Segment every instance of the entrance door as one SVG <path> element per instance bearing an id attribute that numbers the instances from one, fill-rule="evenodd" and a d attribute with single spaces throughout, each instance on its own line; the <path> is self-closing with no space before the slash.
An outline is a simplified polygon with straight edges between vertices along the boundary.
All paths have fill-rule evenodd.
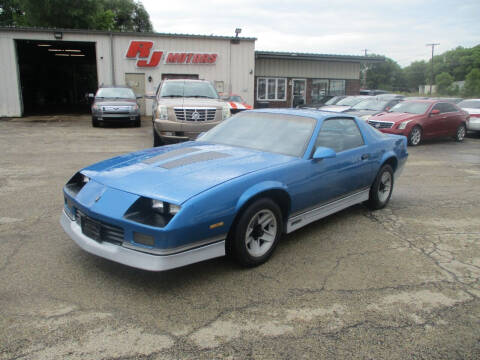
<path id="1" fill-rule="evenodd" d="M 301 105 L 305 104 L 306 100 L 306 80 L 304 79 L 293 79 L 292 82 L 292 107 L 295 108 L 300 105 Z"/>
<path id="2" fill-rule="evenodd" d="M 145 73 L 125 73 L 125 81 L 126 85 L 130 87 L 134 92 L 136 96 L 143 96 L 138 101 L 140 108 L 141 114 L 144 115 L 146 114 L 145 109 L 145 101 L 144 97 L 145 93 Z"/>

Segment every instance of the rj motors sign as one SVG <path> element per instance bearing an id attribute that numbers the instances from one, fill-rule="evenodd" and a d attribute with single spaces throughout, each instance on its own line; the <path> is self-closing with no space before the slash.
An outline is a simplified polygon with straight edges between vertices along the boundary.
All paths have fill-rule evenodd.
<path id="1" fill-rule="evenodd" d="M 188 65 L 193 64 L 197 65 L 202 64 L 215 64 L 219 54 L 211 53 L 174 52 L 165 53 L 164 51 L 156 50 L 152 51 L 153 45 L 153 41 L 131 41 L 126 54 L 126 59 L 136 60 L 137 67 L 146 68 L 152 68 L 157 66 L 163 60 L 163 64 L 184 64 Z"/>

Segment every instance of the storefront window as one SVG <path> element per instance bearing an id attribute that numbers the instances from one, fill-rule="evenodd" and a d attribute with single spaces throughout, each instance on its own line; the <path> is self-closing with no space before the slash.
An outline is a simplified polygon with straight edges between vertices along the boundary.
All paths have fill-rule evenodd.
<path id="1" fill-rule="evenodd" d="M 257 90 L 257 98 L 260 100 L 265 100 L 266 98 L 266 79 L 258 79 Z"/>
<path id="2" fill-rule="evenodd" d="M 257 78 L 257 100 L 283 101 L 286 100 L 286 78 Z"/>
<path id="3" fill-rule="evenodd" d="M 271 100 L 275 100 L 276 98 L 276 79 L 268 79 L 268 99 Z"/>
<path id="4" fill-rule="evenodd" d="M 340 95 L 345 95 L 345 80 L 330 80 L 330 86 L 329 95 L 335 96 Z"/>
<path id="5" fill-rule="evenodd" d="M 311 95 L 311 99 L 312 103 L 314 103 L 322 101 L 323 97 L 327 95 L 328 94 L 329 84 L 329 80 L 327 79 L 313 79 L 312 82 Z"/>

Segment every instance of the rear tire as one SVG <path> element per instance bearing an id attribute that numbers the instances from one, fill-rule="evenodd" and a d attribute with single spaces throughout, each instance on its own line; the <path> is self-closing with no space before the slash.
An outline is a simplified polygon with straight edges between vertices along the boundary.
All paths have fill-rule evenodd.
<path id="1" fill-rule="evenodd" d="M 153 128 L 153 146 L 156 147 L 164 145 L 164 143 L 160 137 L 157 133 L 154 127 Z"/>
<path id="2" fill-rule="evenodd" d="M 461 142 L 464 140 L 466 133 L 466 128 L 465 124 L 461 124 L 457 129 L 455 136 L 455 141 L 460 142 Z"/>
<path id="3" fill-rule="evenodd" d="M 369 199 L 366 205 L 372 210 L 376 210 L 384 208 L 388 203 L 390 199 L 393 189 L 394 181 L 393 169 L 390 165 L 386 164 L 381 168 L 376 177 L 375 180 L 370 189 Z"/>
<path id="4" fill-rule="evenodd" d="M 415 126 L 411 131 L 408 137 L 408 144 L 412 146 L 416 146 L 420 144 L 422 140 L 422 130 L 419 126 Z"/>
<path id="5" fill-rule="evenodd" d="M 267 261 L 273 253 L 277 245 L 282 233 L 283 225 L 281 211 L 279 207 L 275 202 L 268 198 L 260 198 L 248 206 L 241 214 L 231 233 L 226 245 L 231 253 L 236 262 L 245 267 L 252 267 L 257 266 Z"/>

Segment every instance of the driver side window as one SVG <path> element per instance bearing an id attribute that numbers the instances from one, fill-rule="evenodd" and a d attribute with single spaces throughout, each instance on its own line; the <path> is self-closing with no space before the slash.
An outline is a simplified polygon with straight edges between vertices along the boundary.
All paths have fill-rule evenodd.
<path id="1" fill-rule="evenodd" d="M 320 146 L 333 149 L 337 153 L 364 145 L 364 140 L 357 125 L 353 119 L 331 119 L 323 122 L 322 127 L 318 135 L 315 145 L 315 149 Z"/>

